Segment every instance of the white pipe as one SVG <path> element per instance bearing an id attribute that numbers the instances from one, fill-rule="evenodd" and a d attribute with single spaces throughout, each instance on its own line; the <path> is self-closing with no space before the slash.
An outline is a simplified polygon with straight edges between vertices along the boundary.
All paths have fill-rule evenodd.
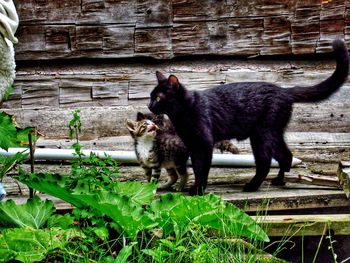
<path id="1" fill-rule="evenodd" d="M 255 161 L 253 155 L 243 154 L 213 154 L 212 163 L 213 166 L 230 166 L 247 167 L 251 167 L 255 166 Z M 34 158 L 37 160 L 71 160 L 79 158 L 75 155 L 75 151 L 71 149 L 59 149 L 39 148 L 35 148 Z M 82 150 L 82 152 L 87 158 L 92 151 L 99 157 L 103 159 L 107 155 L 121 163 L 132 163 L 137 164 L 138 162 L 134 151 L 112 151 L 90 150 Z M 13 156 L 15 153 L 20 152 L 28 153 L 30 149 L 18 148 L 9 148 L 7 151 L 0 149 L 0 155 L 9 156 Z M 301 159 L 293 158 L 292 165 L 293 166 L 301 163 Z M 278 167 L 278 163 L 274 160 L 272 160 L 271 167 Z M 189 162 L 190 165 L 190 159 Z"/>

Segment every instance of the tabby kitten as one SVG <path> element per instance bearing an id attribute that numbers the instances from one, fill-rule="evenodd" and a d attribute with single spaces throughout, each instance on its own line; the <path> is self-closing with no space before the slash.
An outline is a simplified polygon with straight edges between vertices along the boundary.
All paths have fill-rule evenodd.
<path id="1" fill-rule="evenodd" d="M 175 129 L 170 120 L 163 115 L 165 114 L 158 114 L 158 115 L 151 113 L 144 113 L 138 112 L 137 115 L 137 121 L 148 119 L 152 121 L 158 126 L 160 131 L 168 133 L 177 136 Z M 222 140 L 222 141 L 215 143 L 214 148 L 215 148 L 219 149 L 221 153 L 225 152 L 229 152 L 233 154 L 239 154 L 239 151 L 237 147 L 229 140 Z"/>
<path id="2" fill-rule="evenodd" d="M 148 119 L 143 118 L 137 121 L 127 120 L 127 127 L 134 141 L 134 147 L 136 155 L 141 167 L 143 168 L 148 179 L 150 181 L 152 177 L 159 179 L 161 172 L 161 167 L 165 168 L 168 174 L 169 178 L 167 182 L 160 186 L 160 189 L 166 189 L 172 186 L 177 191 L 182 191 L 188 180 L 187 163 L 189 156 L 188 151 L 179 137 L 173 134 L 162 132 L 154 122 Z M 173 186 L 177 180 L 180 176 L 180 182 L 175 186 Z"/>
<path id="3" fill-rule="evenodd" d="M 292 154 L 285 143 L 283 134 L 291 116 L 293 104 L 297 102 L 318 102 L 327 98 L 341 87 L 348 77 L 349 67 L 349 55 L 345 44 L 340 38 L 332 42 L 336 61 L 336 69 L 329 78 L 313 86 L 305 87 L 282 88 L 274 84 L 262 82 L 242 82 L 223 85 L 202 91 L 189 91 L 181 84 L 176 76 L 172 75 L 167 78 L 159 72 L 156 73 L 158 84 L 151 93 L 149 108 L 154 114 L 167 114 L 175 128 L 176 132 L 182 140 L 189 151 L 195 176 L 195 185 L 190 188 L 190 195 L 203 194 L 207 184 L 208 175 L 211 164 L 214 142 L 234 138 L 241 140 L 249 138 L 255 159 L 256 165 L 256 174 L 249 183 L 244 186 L 244 191 L 256 191 L 269 173 L 272 157 L 278 161 L 280 169 L 277 177 L 272 180 L 272 185 L 284 185 L 284 173 L 290 171 L 292 160 Z"/>

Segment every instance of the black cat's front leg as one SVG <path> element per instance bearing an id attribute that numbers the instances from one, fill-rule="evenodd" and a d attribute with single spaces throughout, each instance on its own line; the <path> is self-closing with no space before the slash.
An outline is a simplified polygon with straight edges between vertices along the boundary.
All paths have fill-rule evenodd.
<path id="1" fill-rule="evenodd" d="M 203 195 L 207 185 L 209 171 L 210 169 L 212 157 L 212 151 L 213 151 L 212 147 L 203 147 L 205 148 L 200 148 L 195 150 L 190 154 L 191 158 L 192 165 L 195 177 L 195 184 L 190 188 L 189 193 L 191 196 L 196 195 Z"/>

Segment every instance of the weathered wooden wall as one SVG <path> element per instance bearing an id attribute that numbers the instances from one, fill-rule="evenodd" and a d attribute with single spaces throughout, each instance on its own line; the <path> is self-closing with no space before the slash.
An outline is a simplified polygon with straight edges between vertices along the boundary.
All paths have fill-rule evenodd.
<path id="1" fill-rule="evenodd" d="M 337 35 L 345 35 L 346 40 L 350 40 L 349 34 L 350 18 L 350 1 L 342 0 L 255 0 L 251 1 L 239 0 L 188 0 L 108 0 L 104 1 L 92 0 L 63 0 L 57 1 L 39 0 L 16 0 L 21 23 L 18 34 L 20 41 L 17 47 L 17 60 L 39 59 L 95 57 L 104 58 L 137 57 L 144 56 L 164 59 L 183 55 L 208 54 L 242 55 L 246 56 L 288 54 L 305 54 L 330 51 L 330 43 Z"/>
<path id="2" fill-rule="evenodd" d="M 334 62 L 321 54 L 331 51 L 331 40 L 340 35 L 350 44 L 350 1 L 341 0 L 327 1 L 272 1 L 256 0 L 252 1 L 216 0 L 193 1 L 115 0 L 104 1 L 90 0 L 51 1 L 43 0 L 18 0 L 16 4 L 20 19 L 20 26 L 16 35 L 20 43 L 16 45 L 17 75 L 14 94 L 2 107 L 15 114 L 20 124 L 35 126 L 49 138 L 65 138 L 67 134 L 67 124 L 73 109 L 80 107 L 84 130 L 83 138 L 89 139 L 127 134 L 124 124 L 126 118 L 133 118 L 137 110 L 146 110 L 149 93 L 155 84 L 155 70 L 178 74 L 181 81 L 191 89 L 201 89 L 222 83 L 237 81 L 272 81 L 287 87 L 299 84 L 306 85 L 315 83 L 329 76 L 334 68 Z M 298 132 L 348 132 L 350 128 L 350 81 L 327 102 L 311 105 L 296 105 L 289 131 Z M 220 58 L 215 55 L 231 56 Z"/>

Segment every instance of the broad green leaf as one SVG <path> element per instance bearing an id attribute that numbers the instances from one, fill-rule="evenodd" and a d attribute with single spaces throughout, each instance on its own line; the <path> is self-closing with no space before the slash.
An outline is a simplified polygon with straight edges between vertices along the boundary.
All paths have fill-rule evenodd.
<path id="1" fill-rule="evenodd" d="M 21 182 L 32 188 L 49 195 L 54 196 L 62 200 L 72 204 L 73 206 L 81 208 L 87 204 L 85 202 L 73 195 L 65 188 L 68 178 L 64 176 L 57 174 L 52 174 L 46 173 L 48 174 L 30 174 L 22 175 L 16 178 Z"/>
<path id="2" fill-rule="evenodd" d="M 41 227 L 46 223 L 48 219 L 55 211 L 54 207 L 53 202 L 48 200 L 44 201 L 40 200 L 40 198 L 36 196 L 32 197 L 34 198 L 28 200 L 26 204 L 18 205 L 12 200 L 8 200 L 0 203 L 0 227 L 29 227 L 37 229 Z"/>
<path id="3" fill-rule="evenodd" d="M 222 199 L 212 194 L 201 196 L 190 197 L 177 194 L 167 194 L 162 196 L 159 200 L 152 202 L 150 209 L 160 218 L 159 222 L 159 226 L 163 228 L 165 235 L 169 235 L 172 232 L 180 233 L 179 229 L 186 229 L 189 223 L 193 223 L 204 226 L 208 226 L 233 236 L 243 236 L 258 240 L 269 241 L 268 237 L 266 234 L 254 220 L 242 211 L 233 205 L 223 201 Z"/>
<path id="4" fill-rule="evenodd" d="M 88 199 L 85 201 L 91 206 L 100 211 L 109 217 L 122 228 L 125 232 L 130 238 L 134 239 L 139 231 L 153 227 L 157 225 L 152 219 L 148 213 L 146 213 L 142 207 L 131 202 L 129 198 L 124 196 L 120 196 L 112 193 L 104 192 L 100 192 L 97 196 L 99 202 L 92 202 Z"/>
<path id="5" fill-rule="evenodd" d="M 10 116 L 3 112 L 0 112 L 0 148 L 7 150 L 8 150 L 9 147 L 17 144 L 17 131 L 12 119 Z"/>
<path id="6" fill-rule="evenodd" d="M 28 134 L 32 133 L 33 135 L 33 140 L 34 142 L 37 138 L 34 137 L 34 129 L 29 127 L 27 128 L 18 128 L 12 117 L 4 112 L 0 112 L 0 148 L 4 149 L 7 151 L 9 147 L 21 147 L 25 146 L 29 144 Z"/>
<path id="7" fill-rule="evenodd" d="M 115 193 L 122 195 L 127 196 L 134 202 L 141 205 L 151 202 L 154 198 L 157 188 L 157 183 L 152 183 L 142 184 L 139 182 L 133 181 L 129 181 L 127 182 L 116 182 L 114 189 L 113 189 Z"/>
<path id="8" fill-rule="evenodd" d="M 4 176 L 4 175 L 10 171 L 15 165 L 23 161 L 27 158 L 28 154 L 25 154 L 17 152 L 15 155 L 9 157 L 0 155 L 0 181 Z"/>
<path id="9" fill-rule="evenodd" d="M 0 247 L 0 263 L 10 262 L 10 261 L 15 259 L 17 255 L 18 254 L 14 251 L 4 248 Z M 0 238 L 1 240 L 1 236 L 0 234 Z"/>
<path id="10" fill-rule="evenodd" d="M 47 223 L 47 227 L 50 228 L 55 227 L 59 227 L 63 229 L 68 229 L 72 227 L 74 223 L 74 218 L 68 213 L 67 213 L 63 215 L 55 214 L 49 217 Z"/>

